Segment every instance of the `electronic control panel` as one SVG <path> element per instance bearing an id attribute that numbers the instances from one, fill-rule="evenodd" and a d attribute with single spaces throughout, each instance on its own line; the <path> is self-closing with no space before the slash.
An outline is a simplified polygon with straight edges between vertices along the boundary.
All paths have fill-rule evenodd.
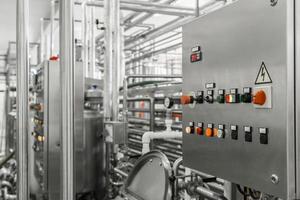
<path id="1" fill-rule="evenodd" d="M 180 100 L 183 105 L 183 158 L 185 166 L 219 177 L 237 184 L 255 189 L 285 199 L 293 199 L 295 194 L 295 175 L 294 144 L 293 116 L 293 84 L 288 83 L 294 66 L 289 64 L 289 52 L 293 54 L 293 48 L 288 42 L 293 35 L 289 26 L 289 20 L 293 23 L 293 17 L 289 18 L 288 10 L 292 1 L 279 1 L 274 5 L 268 0 L 240 0 L 219 10 L 213 12 L 183 27 L 183 95 Z"/>
<path id="2" fill-rule="evenodd" d="M 33 123 L 34 125 L 32 133 L 33 142 L 32 149 L 34 157 L 34 161 L 33 165 L 35 178 L 36 178 L 40 186 L 42 195 L 48 199 L 54 199 L 59 198 L 60 190 L 60 159 L 61 149 L 60 121 L 60 69 L 58 61 L 45 61 L 38 69 L 33 81 L 34 83 L 33 91 L 35 95 L 35 103 L 31 105 L 31 108 L 34 112 Z M 40 193 L 35 195 L 41 195 Z"/>

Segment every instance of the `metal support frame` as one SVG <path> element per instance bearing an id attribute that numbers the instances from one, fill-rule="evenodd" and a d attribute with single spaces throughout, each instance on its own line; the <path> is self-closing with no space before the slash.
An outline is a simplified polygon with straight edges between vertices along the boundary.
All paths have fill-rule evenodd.
<path id="1" fill-rule="evenodd" d="M 18 0 L 17 3 L 17 68 L 17 126 L 18 124 L 17 133 L 17 166 L 18 170 L 17 179 L 17 194 L 18 194 L 17 198 L 20 200 L 27 200 L 29 187 L 28 186 L 28 128 L 29 100 L 28 96 L 29 88 L 29 30 L 29 0 Z"/>
<path id="2" fill-rule="evenodd" d="M 60 51 L 61 59 L 60 57 L 61 76 L 62 92 L 61 96 L 62 100 L 62 158 L 61 162 L 62 164 L 62 177 L 61 200 L 73 200 L 75 195 L 74 194 L 74 74 L 75 76 L 74 69 L 75 62 L 74 49 L 74 0 L 60 0 Z"/>

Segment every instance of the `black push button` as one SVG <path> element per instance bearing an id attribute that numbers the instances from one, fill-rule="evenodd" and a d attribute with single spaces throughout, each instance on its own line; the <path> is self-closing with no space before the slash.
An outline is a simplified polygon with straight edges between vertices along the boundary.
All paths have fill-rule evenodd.
<path id="1" fill-rule="evenodd" d="M 252 101 L 252 93 L 251 95 L 252 91 L 251 93 L 252 89 L 250 88 L 244 88 L 243 91 L 243 95 L 241 95 L 241 101 L 244 103 L 251 103 Z"/>
<path id="2" fill-rule="evenodd" d="M 217 99 L 218 103 L 223 104 L 225 103 L 225 91 L 226 90 L 222 89 L 218 91 L 218 95 Z"/>
<path id="3" fill-rule="evenodd" d="M 248 142 L 252 142 L 252 133 L 246 133 L 245 136 L 245 141 Z"/>
<path id="4" fill-rule="evenodd" d="M 231 134 L 231 138 L 234 140 L 238 140 L 238 132 L 236 131 L 232 131 Z"/>
<path id="5" fill-rule="evenodd" d="M 235 125 L 231 125 L 230 130 L 231 128 L 231 139 L 234 140 L 238 140 L 238 127 Z"/>
<path id="6" fill-rule="evenodd" d="M 268 134 L 260 134 L 260 143 L 263 144 L 268 144 Z"/>
<path id="7" fill-rule="evenodd" d="M 245 141 L 248 142 L 252 142 L 252 127 L 250 126 L 246 126 L 244 127 L 245 137 Z"/>
<path id="8" fill-rule="evenodd" d="M 268 144 L 268 129 L 266 128 L 259 128 L 260 140 L 260 144 Z"/>
<path id="9" fill-rule="evenodd" d="M 196 103 L 201 104 L 205 103 L 204 102 L 204 92 L 202 91 L 198 91 L 196 97 Z"/>

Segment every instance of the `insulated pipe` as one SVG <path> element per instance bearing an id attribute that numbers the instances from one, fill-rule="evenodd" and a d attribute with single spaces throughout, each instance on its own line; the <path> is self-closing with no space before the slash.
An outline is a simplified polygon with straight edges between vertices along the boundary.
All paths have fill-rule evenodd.
<path id="1" fill-rule="evenodd" d="M 60 0 L 60 59 L 61 81 L 62 89 L 61 93 L 62 109 L 62 133 L 61 131 L 62 144 L 61 169 L 62 169 L 61 173 L 62 181 L 61 195 L 60 200 L 71 200 L 75 199 L 74 194 L 74 80 L 74 67 L 75 63 L 74 48 L 74 4 L 74 0 Z"/>
<path id="2" fill-rule="evenodd" d="M 28 127 L 29 101 L 28 95 L 29 89 L 29 37 L 29 0 L 17 0 L 17 36 L 16 40 L 17 48 L 16 46 L 17 52 L 17 164 L 17 178 L 18 176 L 17 185 L 17 195 L 18 200 L 26 200 L 29 198 L 28 193 L 29 188 L 28 185 L 28 137 L 29 131 Z"/>
<path id="3" fill-rule="evenodd" d="M 143 134 L 142 141 L 143 146 L 142 150 L 142 154 L 144 154 L 150 151 L 150 144 L 151 140 L 158 139 L 171 139 L 182 138 L 182 132 L 176 131 L 165 131 L 161 132 L 146 132 Z"/>

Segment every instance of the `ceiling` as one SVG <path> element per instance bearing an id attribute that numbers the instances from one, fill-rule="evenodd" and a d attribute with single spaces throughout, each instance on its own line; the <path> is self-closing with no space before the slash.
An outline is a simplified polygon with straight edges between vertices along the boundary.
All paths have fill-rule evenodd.
<path id="1" fill-rule="evenodd" d="M 8 41 L 16 41 L 16 0 L 0 0 L 0 24 L 1 28 L 0 35 L 1 35 L 0 40 L 0 54 L 6 54 L 8 46 Z M 30 4 L 29 6 L 30 8 L 29 14 L 30 14 L 29 22 L 30 24 L 30 41 L 33 42 L 37 41 L 38 37 L 40 33 L 40 18 L 49 16 L 50 0 L 29 0 Z"/>

